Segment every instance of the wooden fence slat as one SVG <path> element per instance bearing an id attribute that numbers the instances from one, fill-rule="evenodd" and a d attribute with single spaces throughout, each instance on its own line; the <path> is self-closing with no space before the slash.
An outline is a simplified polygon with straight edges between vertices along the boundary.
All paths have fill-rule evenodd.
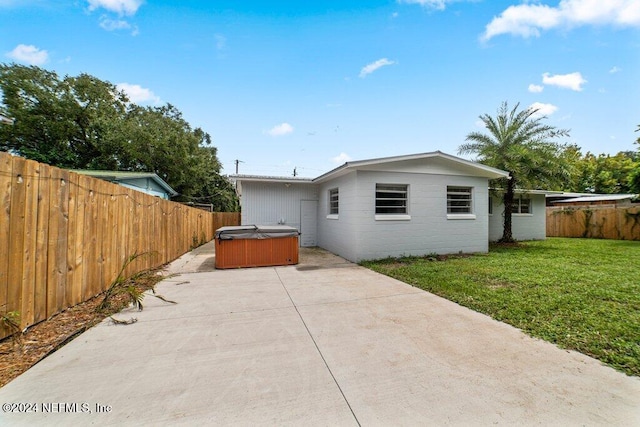
<path id="1" fill-rule="evenodd" d="M 35 274 L 34 322 L 38 322 L 47 318 L 47 278 L 48 260 L 47 253 L 49 233 L 49 209 L 51 185 L 51 167 L 45 164 L 39 164 L 39 176 L 37 218 L 37 224 Z"/>
<path id="2" fill-rule="evenodd" d="M 106 270 L 107 266 L 106 257 L 106 246 L 108 245 L 107 238 L 109 234 L 108 223 L 108 190 L 109 188 L 104 181 L 96 182 L 96 189 L 98 204 L 98 210 L 97 214 L 98 220 L 97 238 L 98 260 L 98 267 L 99 271 L 96 282 L 94 291 L 94 295 L 100 292 L 100 290 L 107 286 L 106 277 L 108 273 Z"/>
<path id="3" fill-rule="evenodd" d="M 69 190 L 70 194 L 69 213 L 69 231 L 67 245 L 67 261 L 68 267 L 66 300 L 68 305 L 72 306 L 83 301 L 83 297 L 82 293 L 83 287 L 83 253 L 85 202 L 84 198 L 86 194 L 84 190 L 80 186 L 80 175 L 73 173 L 69 175 Z"/>
<path id="4" fill-rule="evenodd" d="M 67 233 L 66 246 L 65 250 L 66 258 L 65 282 L 66 284 L 64 306 L 72 306 L 80 302 L 75 300 L 74 277 L 76 273 L 75 266 L 75 251 L 76 237 L 78 233 L 82 234 L 82 230 L 78 229 L 78 191 L 76 174 L 72 174 L 75 176 L 68 175 L 65 187 L 68 187 L 68 210 Z"/>
<path id="5" fill-rule="evenodd" d="M 0 315 L 4 315 L 7 311 L 8 273 L 9 268 L 10 232 L 12 175 L 12 156 L 7 153 L 0 152 Z M 5 336 L 8 332 L 4 327 L 4 325 L 0 325 L 0 336 Z"/>
<path id="6" fill-rule="evenodd" d="M 10 224 L 8 273 L 7 301 L 6 312 L 20 312 L 22 309 L 22 294 L 21 290 L 23 269 L 23 256 L 24 246 L 26 190 L 24 182 L 24 177 L 26 162 L 24 159 L 14 157 L 12 166 L 13 172 L 12 178 Z M 20 326 L 26 327 L 21 321 Z"/>
<path id="7" fill-rule="evenodd" d="M 47 293 L 48 297 L 47 310 L 47 318 L 65 308 L 66 295 L 68 221 L 69 191 L 69 172 L 58 168 L 51 168 L 50 216 L 49 220 L 48 257 L 48 279 Z"/>
<path id="8" fill-rule="evenodd" d="M 82 175 L 79 179 L 79 185 L 84 188 L 86 193 L 84 217 L 84 233 L 82 258 L 85 265 L 83 269 L 83 291 L 82 289 L 83 300 L 87 300 L 95 295 L 94 290 L 96 287 L 96 277 L 98 272 L 97 265 L 98 250 L 97 249 L 97 200 L 94 186 L 98 181 Z"/>
<path id="9" fill-rule="evenodd" d="M 23 268 L 21 290 L 22 295 L 21 320 L 21 324 L 25 326 L 35 323 L 34 313 L 35 307 L 35 297 L 36 289 L 35 285 L 36 277 L 37 223 L 37 212 L 39 184 L 38 167 L 38 163 L 30 160 L 26 160 L 25 164 L 23 185 L 25 186 L 25 206 L 24 237 Z"/>

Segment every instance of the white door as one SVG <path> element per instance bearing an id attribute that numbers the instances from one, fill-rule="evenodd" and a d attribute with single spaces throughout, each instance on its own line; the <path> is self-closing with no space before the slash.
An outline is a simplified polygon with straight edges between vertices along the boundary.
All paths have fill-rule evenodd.
<path id="1" fill-rule="evenodd" d="M 312 200 L 301 200 L 301 227 L 300 246 L 305 247 L 312 247 L 317 246 L 317 209 L 318 201 Z"/>

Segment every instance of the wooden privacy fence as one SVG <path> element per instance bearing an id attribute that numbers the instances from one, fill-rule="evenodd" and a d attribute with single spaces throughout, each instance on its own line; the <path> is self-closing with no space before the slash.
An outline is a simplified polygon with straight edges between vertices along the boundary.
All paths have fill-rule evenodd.
<path id="1" fill-rule="evenodd" d="M 590 206 L 578 207 L 548 207 L 546 213 L 546 233 L 548 237 L 572 237 L 595 238 L 626 240 L 640 240 L 640 204 L 639 206 L 613 207 Z"/>
<path id="2" fill-rule="evenodd" d="M 212 213 L 152 196 L 126 187 L 0 152 L 0 317 L 16 311 L 19 315 L 21 329 L 32 325 L 104 291 L 116 277 L 128 257 L 134 254 L 147 254 L 136 259 L 125 271 L 127 275 L 170 262 L 194 247 L 213 239 L 215 230 L 221 226 L 239 224 L 240 213 Z M 12 333 L 5 324 L 0 324 L 0 339 Z"/>

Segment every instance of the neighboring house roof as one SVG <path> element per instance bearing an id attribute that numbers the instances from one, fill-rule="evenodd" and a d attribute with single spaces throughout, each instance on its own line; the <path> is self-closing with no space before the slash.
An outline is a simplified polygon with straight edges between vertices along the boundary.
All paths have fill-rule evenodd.
<path id="1" fill-rule="evenodd" d="M 544 190 L 540 190 L 522 189 L 518 188 L 513 191 L 517 194 L 533 194 L 549 196 L 558 195 L 562 194 L 562 193 L 558 191 Z M 506 189 L 498 188 L 491 188 L 490 190 L 497 192 L 504 192 L 505 190 Z"/>
<path id="2" fill-rule="evenodd" d="M 575 197 L 590 196 L 597 195 L 593 193 L 588 193 L 568 192 L 559 192 L 556 194 L 549 195 L 550 198 L 568 198 Z"/>
<path id="3" fill-rule="evenodd" d="M 509 176 L 508 172 L 443 153 L 439 151 L 434 152 L 388 157 L 347 162 L 340 166 L 315 178 L 282 177 L 247 175 L 232 175 L 231 177 L 237 181 L 251 181 L 297 183 L 318 183 L 344 175 L 355 170 L 383 170 L 395 165 L 407 167 L 414 167 L 417 173 L 420 165 L 424 164 L 424 160 L 430 159 L 434 162 L 440 163 L 449 167 L 454 167 L 467 172 L 471 175 L 484 177 L 492 179 L 497 178 L 505 178 Z"/>
<path id="4" fill-rule="evenodd" d="M 147 178 L 152 180 L 165 190 L 167 194 L 171 197 L 178 195 L 178 192 L 176 191 L 159 176 L 155 173 L 147 172 L 112 171 L 99 170 L 72 170 L 72 172 L 90 176 L 112 182 L 127 182 L 127 184 L 131 185 L 130 181 L 136 179 L 143 179 Z M 145 190 L 142 187 L 141 190 Z"/>
<path id="5" fill-rule="evenodd" d="M 597 194 L 599 195 L 594 195 L 578 197 L 570 198 L 553 202 L 556 203 L 569 203 L 584 202 L 589 203 L 589 202 L 612 201 L 616 201 L 632 199 L 637 196 L 634 194 L 615 194 L 605 195 Z"/>

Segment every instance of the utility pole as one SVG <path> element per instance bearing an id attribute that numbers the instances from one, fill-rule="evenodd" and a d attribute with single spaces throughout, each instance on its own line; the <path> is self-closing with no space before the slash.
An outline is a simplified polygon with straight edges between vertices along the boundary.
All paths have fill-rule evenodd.
<path id="1" fill-rule="evenodd" d="M 243 161 L 236 159 L 235 162 L 235 173 L 237 176 L 239 169 L 239 163 L 244 163 Z"/>
<path id="2" fill-rule="evenodd" d="M 297 167 L 294 167 L 293 173 L 293 177 L 296 177 L 297 175 Z"/>

